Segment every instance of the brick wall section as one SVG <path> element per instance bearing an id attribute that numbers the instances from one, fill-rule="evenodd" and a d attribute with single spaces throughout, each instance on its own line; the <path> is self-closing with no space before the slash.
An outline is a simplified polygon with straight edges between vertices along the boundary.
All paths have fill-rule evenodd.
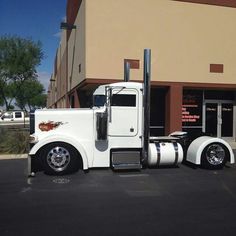
<path id="1" fill-rule="evenodd" d="M 182 107 L 183 87 L 180 85 L 173 85 L 169 87 L 166 97 L 166 101 L 165 128 L 165 135 L 167 135 L 175 131 L 181 131 L 182 129 Z"/>

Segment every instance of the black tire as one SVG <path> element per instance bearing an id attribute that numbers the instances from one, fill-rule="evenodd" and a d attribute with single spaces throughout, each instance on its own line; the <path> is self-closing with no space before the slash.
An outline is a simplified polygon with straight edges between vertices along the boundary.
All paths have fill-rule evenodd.
<path id="1" fill-rule="evenodd" d="M 225 165 L 229 158 L 229 152 L 226 146 L 220 143 L 212 143 L 208 145 L 204 148 L 204 149 L 201 156 L 201 163 L 204 168 L 211 169 L 222 169 Z"/>
<path id="2" fill-rule="evenodd" d="M 69 144 L 61 142 L 55 142 L 49 144 L 42 149 L 40 153 L 44 171 L 46 174 L 53 175 L 63 175 L 72 173 L 78 171 L 81 166 L 81 159 L 79 154 L 75 148 Z"/>

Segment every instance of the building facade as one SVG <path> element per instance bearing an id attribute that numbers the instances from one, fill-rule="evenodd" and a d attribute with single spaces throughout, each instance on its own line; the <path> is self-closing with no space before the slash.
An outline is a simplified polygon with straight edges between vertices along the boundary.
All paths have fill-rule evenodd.
<path id="1" fill-rule="evenodd" d="M 235 26 L 236 18 L 236 3 L 232 0 L 145 0 L 68 0 L 66 9 L 67 29 L 62 30 L 61 42 L 56 53 L 53 73 L 48 91 L 48 108 L 91 107 L 91 94 L 98 85 L 123 80 L 124 74 L 124 61 L 129 60 L 131 68 L 130 73 L 131 81 L 143 81 L 143 48 L 150 48 L 152 52 L 151 135 L 164 135 L 176 130 L 184 130 L 194 133 L 204 132 L 211 135 L 235 140 L 236 134 L 236 30 Z"/>

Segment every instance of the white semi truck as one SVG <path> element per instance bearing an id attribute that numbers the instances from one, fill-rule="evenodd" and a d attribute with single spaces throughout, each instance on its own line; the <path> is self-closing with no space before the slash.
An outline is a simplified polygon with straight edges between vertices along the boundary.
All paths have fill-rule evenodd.
<path id="1" fill-rule="evenodd" d="M 28 163 L 29 169 L 29 176 L 33 176 L 36 171 L 43 170 L 46 174 L 61 175 L 71 173 L 81 169 L 86 170 L 91 168 L 108 167 L 115 169 L 140 169 L 146 167 L 158 167 L 164 165 L 177 165 L 184 160 L 197 165 L 201 165 L 207 168 L 214 169 L 222 168 L 228 162 L 232 164 L 235 162 L 233 151 L 228 143 L 220 138 L 205 136 L 198 137 L 193 140 L 189 140 L 187 132 L 175 132 L 166 137 L 150 137 L 149 133 L 150 121 L 150 89 L 151 67 L 151 53 L 150 49 L 144 49 L 144 83 L 130 82 L 122 82 L 99 86 L 95 91 L 93 95 L 93 107 L 89 109 L 54 109 L 36 110 L 31 116 L 30 131 L 31 129 L 31 149 L 29 153 Z"/>

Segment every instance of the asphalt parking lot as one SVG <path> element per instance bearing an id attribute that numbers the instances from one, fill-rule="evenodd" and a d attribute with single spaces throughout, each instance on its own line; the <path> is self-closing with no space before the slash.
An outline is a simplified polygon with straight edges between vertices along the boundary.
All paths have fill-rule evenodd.
<path id="1" fill-rule="evenodd" d="M 81 171 L 73 175 L 58 177 L 48 176 L 43 173 L 38 173 L 35 178 L 27 179 L 26 159 L 19 160 L 0 160 L 0 235 L 87 235 L 192 235 L 236 235 L 236 166 L 227 166 L 224 170 L 212 171 L 181 165 L 177 168 L 147 169 L 139 171 L 125 172 L 114 172 L 109 169 L 91 170 L 87 173 Z"/>

